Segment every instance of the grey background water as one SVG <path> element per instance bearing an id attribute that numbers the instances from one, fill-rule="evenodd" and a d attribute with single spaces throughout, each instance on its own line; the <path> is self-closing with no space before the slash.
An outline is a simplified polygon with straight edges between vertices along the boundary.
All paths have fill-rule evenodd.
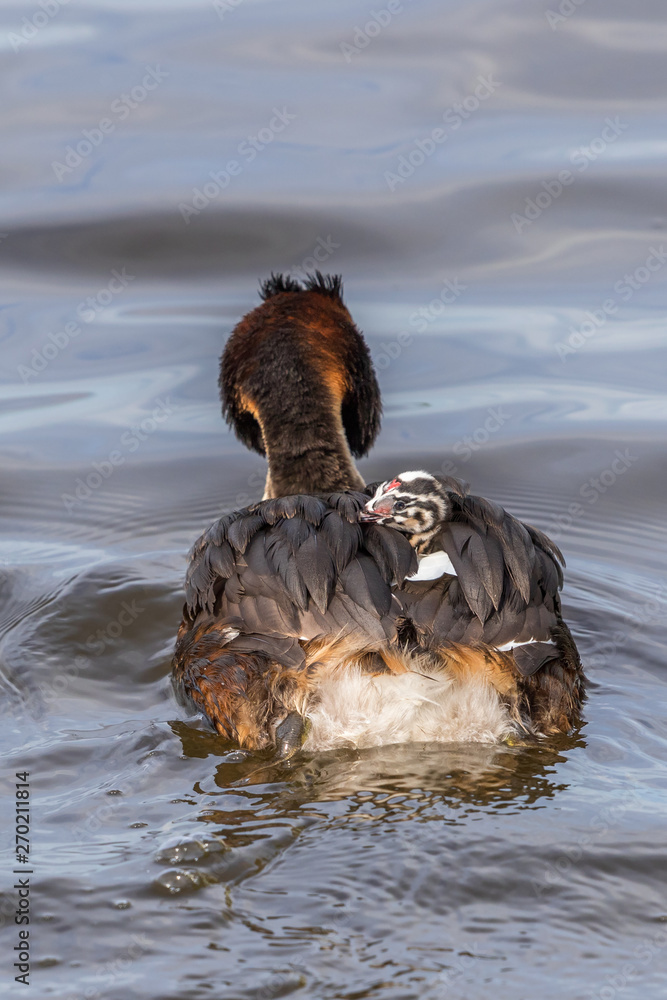
<path id="1" fill-rule="evenodd" d="M 52 998 L 520 998 L 663 997 L 667 983 L 665 876 L 666 686 L 665 659 L 665 402 L 667 18 L 660 1 L 417 0 L 392 3 L 142 0 L 58 3 L 1 5 L 3 83 L 2 272 L 2 749 L 8 818 L 15 770 L 32 772 L 34 869 L 32 991 L 13 983 L 12 823 L 3 835 L 3 991 Z M 215 386 L 217 357 L 233 323 L 257 302 L 256 281 L 270 272 L 312 266 L 315 250 L 324 269 L 344 273 L 348 304 L 372 347 L 386 404 L 382 436 L 361 470 L 372 479 L 412 467 L 446 468 L 556 537 L 568 560 L 565 606 L 593 681 L 582 731 L 537 749 L 418 745 L 300 759 L 289 768 L 237 753 L 174 703 L 167 677 L 188 547 L 214 516 L 261 494 L 262 460 L 245 452 L 222 424 Z"/>

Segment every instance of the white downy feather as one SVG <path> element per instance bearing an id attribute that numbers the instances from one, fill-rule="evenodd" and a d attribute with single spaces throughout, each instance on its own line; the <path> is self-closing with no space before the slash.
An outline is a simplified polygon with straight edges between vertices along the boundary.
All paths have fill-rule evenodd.
<path id="1" fill-rule="evenodd" d="M 349 670 L 331 676 L 318 687 L 317 700 L 307 711 L 310 729 L 303 749 L 315 751 L 351 746 L 360 748 L 408 742 L 466 742 L 495 743 L 516 730 L 496 691 L 482 682 L 460 682 L 441 674 L 433 676 L 415 672 L 370 676 L 360 670 Z"/>

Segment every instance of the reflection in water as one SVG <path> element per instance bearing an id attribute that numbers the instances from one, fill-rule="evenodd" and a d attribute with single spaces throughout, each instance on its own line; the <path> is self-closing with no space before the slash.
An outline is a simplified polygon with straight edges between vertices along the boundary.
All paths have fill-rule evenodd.
<path id="1" fill-rule="evenodd" d="M 440 802 L 449 809 L 465 803 L 481 807 L 515 802 L 522 807 L 533 805 L 544 797 L 550 798 L 568 786 L 552 780 L 557 765 L 568 760 L 564 753 L 586 745 L 581 736 L 559 737 L 542 744 L 536 742 L 514 747 L 477 744 L 385 746 L 363 750 L 346 750 L 317 755 L 301 754 L 287 762 L 270 761 L 270 754 L 224 749 L 230 745 L 214 734 L 175 721 L 171 726 L 182 742 L 184 754 L 195 757 L 224 756 L 224 760 L 215 767 L 215 784 L 222 789 L 261 785 L 276 785 L 276 807 L 283 811 L 300 808 L 303 803 L 355 798 L 358 794 L 388 799 L 409 793 L 411 799 L 431 808 Z"/>
<path id="2" fill-rule="evenodd" d="M 344 839 L 363 831 L 364 839 L 376 844 L 375 849 L 392 855 L 392 879 L 399 885 L 406 879 L 423 881 L 424 857 L 453 850 L 461 833 L 477 818 L 497 812 L 518 816 L 521 811 L 544 808 L 544 799 L 552 799 L 569 787 L 557 773 L 557 765 L 566 763 L 568 751 L 586 746 L 581 736 L 561 737 L 548 743 L 522 747 L 406 745 L 298 756 L 288 763 L 272 760 L 269 752 L 248 752 L 233 748 L 214 733 L 173 721 L 170 726 L 180 740 L 185 758 L 213 761 L 210 780 L 196 782 L 194 793 L 206 792 L 206 804 L 174 835 L 160 842 L 154 861 L 163 866 L 152 881 L 156 892 L 171 895 L 188 894 L 220 883 L 238 885 L 261 874 L 297 847 L 304 837 L 324 842 L 331 836 Z M 349 914 L 327 914 L 328 932 L 349 926 Z"/>

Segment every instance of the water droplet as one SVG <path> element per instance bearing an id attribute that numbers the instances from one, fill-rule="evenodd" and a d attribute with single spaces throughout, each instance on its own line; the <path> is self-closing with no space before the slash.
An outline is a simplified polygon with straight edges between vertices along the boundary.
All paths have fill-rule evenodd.
<path id="1" fill-rule="evenodd" d="M 204 840 L 199 840 L 177 837 L 163 842 L 156 855 L 156 861 L 160 863 L 179 864 L 186 862 L 197 862 L 211 854 L 219 853 L 227 849 L 223 842 L 215 838 L 208 838 Z"/>
<path id="2" fill-rule="evenodd" d="M 190 869 L 167 869 L 159 874 L 155 880 L 155 885 L 161 888 L 171 894 L 177 894 L 183 892 L 193 891 L 202 888 L 211 882 L 203 873 Z"/>

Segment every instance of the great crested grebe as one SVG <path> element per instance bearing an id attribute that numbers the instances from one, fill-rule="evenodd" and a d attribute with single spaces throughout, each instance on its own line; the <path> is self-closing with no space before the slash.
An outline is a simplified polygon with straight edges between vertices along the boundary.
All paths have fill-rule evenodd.
<path id="1" fill-rule="evenodd" d="M 304 285 L 276 275 L 262 285 L 263 304 L 247 315 L 234 330 L 222 355 L 220 383 L 224 413 L 242 441 L 267 456 L 269 465 L 264 500 L 222 517 L 203 534 L 192 549 L 186 582 L 187 601 L 178 635 L 173 672 L 176 689 L 202 711 L 220 734 L 250 749 L 275 745 L 286 755 L 302 744 L 307 749 L 412 741 L 449 740 L 495 741 L 519 732 L 541 735 L 568 731 L 578 721 L 585 683 L 576 647 L 560 612 L 561 552 L 542 532 L 520 522 L 491 501 L 469 495 L 464 484 L 452 478 L 411 471 L 366 489 L 351 457 L 366 453 L 379 430 L 380 398 L 367 349 L 342 300 L 341 281 L 317 274 Z"/>
<path id="2" fill-rule="evenodd" d="M 350 456 L 361 457 L 370 449 L 380 428 L 381 408 L 380 394 L 368 349 L 342 300 L 342 282 L 340 276 L 323 276 L 318 272 L 303 285 L 290 277 L 274 276 L 260 285 L 263 304 L 246 315 L 232 332 L 221 359 L 219 384 L 224 415 L 242 442 L 269 459 L 264 498 L 300 493 L 366 488 Z"/>

